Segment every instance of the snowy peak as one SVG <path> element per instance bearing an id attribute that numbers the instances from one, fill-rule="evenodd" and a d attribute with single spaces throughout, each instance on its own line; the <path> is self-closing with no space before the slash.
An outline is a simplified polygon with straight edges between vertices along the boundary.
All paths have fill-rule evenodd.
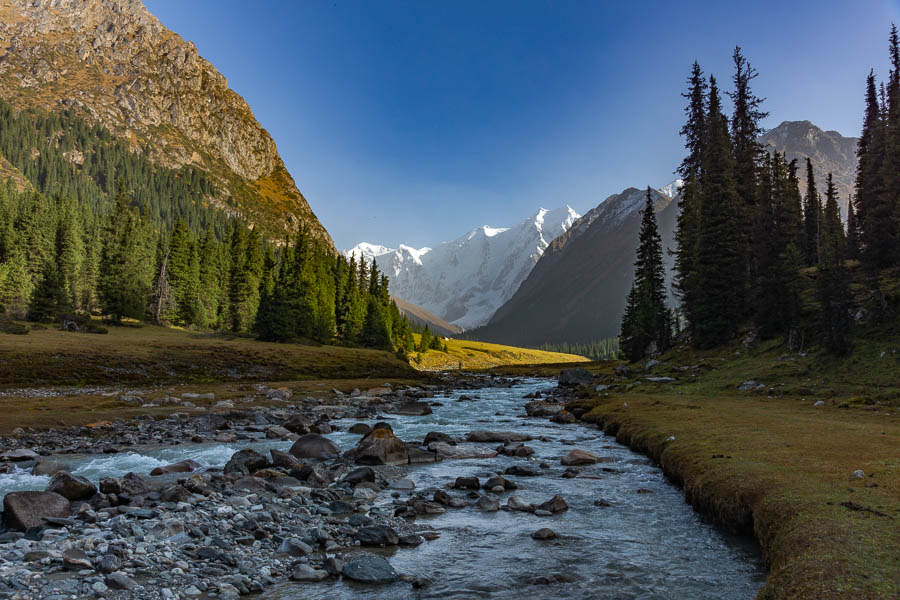
<path id="1" fill-rule="evenodd" d="M 374 260 L 390 280 L 390 291 L 396 297 L 423 308 L 452 324 L 464 328 L 472 328 L 486 323 L 497 309 L 514 294 L 553 239 L 563 234 L 581 216 L 568 205 L 554 210 L 541 209 L 514 227 L 500 228 L 486 225 L 472 230 L 460 237 L 432 248 L 417 249 L 402 245 L 397 250 L 365 242 L 344 253 L 369 261 Z"/>
<path id="2" fill-rule="evenodd" d="M 657 189 L 658 192 L 670 198 L 674 199 L 684 185 L 684 181 L 681 179 L 677 179 L 663 187 Z"/>

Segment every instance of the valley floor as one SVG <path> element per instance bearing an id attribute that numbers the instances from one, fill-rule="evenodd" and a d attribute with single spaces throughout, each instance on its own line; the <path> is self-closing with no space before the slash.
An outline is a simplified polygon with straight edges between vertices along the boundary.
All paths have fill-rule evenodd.
<path id="1" fill-rule="evenodd" d="M 686 498 L 700 513 L 729 528 L 756 535 L 770 566 L 770 575 L 758 598 L 853 599 L 900 597 L 900 390 L 898 343 L 861 346 L 851 358 L 838 360 L 820 356 L 789 355 L 774 343 L 750 350 L 738 345 L 712 353 L 674 352 L 649 370 L 633 364 L 628 374 L 617 363 L 594 363 L 591 367 L 601 388 L 567 406 L 573 414 L 604 429 L 626 444 L 659 462 L 668 476 L 684 488 Z"/>

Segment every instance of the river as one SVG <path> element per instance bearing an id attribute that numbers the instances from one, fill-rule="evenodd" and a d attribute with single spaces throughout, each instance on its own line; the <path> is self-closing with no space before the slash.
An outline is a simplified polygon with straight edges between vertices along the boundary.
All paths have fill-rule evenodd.
<path id="1" fill-rule="evenodd" d="M 402 548 L 386 553 L 396 570 L 428 582 L 422 589 L 412 589 L 406 581 L 383 587 L 367 587 L 336 581 L 313 584 L 284 583 L 267 590 L 263 597 L 287 600 L 315 597 L 319 599 L 478 598 L 752 599 L 762 585 L 767 572 L 755 541 L 733 536 L 705 522 L 684 500 L 681 490 L 667 481 L 658 467 L 596 429 L 525 417 L 523 396 L 556 385 L 547 379 L 526 379 L 514 386 L 451 391 L 436 396 L 433 414 L 415 417 L 385 415 L 398 437 L 405 440 L 422 439 L 429 431 L 439 431 L 458 438 L 475 429 L 516 431 L 532 435 L 535 454 L 529 458 L 499 456 L 488 459 L 451 460 L 408 468 L 408 478 L 415 482 L 417 491 L 442 488 L 460 476 L 487 477 L 513 464 L 546 462 L 551 467 L 538 477 L 512 477 L 520 489 L 502 494 L 501 505 L 512 492 L 536 505 L 559 493 L 570 509 L 550 517 L 510 511 L 482 512 L 472 506 L 417 520 L 440 534 L 440 538 L 412 549 Z M 119 476 L 131 471 L 146 473 L 154 467 L 190 458 L 207 467 L 221 467 L 236 450 L 247 446 L 260 450 L 290 447 L 290 442 L 259 441 L 235 444 L 193 444 L 141 449 L 117 455 L 55 457 L 71 471 L 96 482 L 101 476 Z M 576 447 L 612 460 L 584 468 L 579 478 L 564 478 L 560 459 Z M 17 489 L 44 489 L 49 478 L 18 472 L 0 475 L 0 495 Z M 353 447 L 361 436 L 345 433 L 351 422 L 336 421 L 342 430 L 328 436 L 344 450 Z M 534 541 L 530 533 L 545 526 L 556 531 L 556 540 Z M 392 502 L 390 489 L 379 495 L 380 503 Z M 594 505 L 602 498 L 609 506 Z"/>

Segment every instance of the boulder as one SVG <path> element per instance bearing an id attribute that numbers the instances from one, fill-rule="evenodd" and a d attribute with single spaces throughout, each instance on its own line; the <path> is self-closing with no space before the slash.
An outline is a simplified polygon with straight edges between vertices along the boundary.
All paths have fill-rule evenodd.
<path id="1" fill-rule="evenodd" d="M 22 448 L 9 451 L 0 456 L 0 461 L 7 462 L 20 462 L 39 459 L 40 455 L 29 449 Z"/>
<path id="2" fill-rule="evenodd" d="M 295 566 L 291 574 L 291 579 L 295 581 L 304 582 L 319 582 L 324 580 L 329 576 L 327 571 L 314 568 L 306 564 L 301 563 Z"/>
<path id="3" fill-rule="evenodd" d="M 497 499 L 487 495 L 483 495 L 478 498 L 476 503 L 476 507 L 480 510 L 486 512 L 495 512 L 499 510 L 499 503 Z"/>
<path id="4" fill-rule="evenodd" d="M 564 499 L 560 495 L 555 495 L 553 498 L 535 507 L 536 510 L 543 510 L 554 514 L 568 510 L 568 506 Z"/>
<path id="5" fill-rule="evenodd" d="M 482 430 L 478 431 L 473 431 L 468 434 L 466 438 L 468 442 L 483 443 L 496 443 L 521 442 L 528 441 L 532 439 L 530 435 L 516 432 L 500 431 L 489 431 Z"/>
<path id="6" fill-rule="evenodd" d="M 551 529 L 547 528 L 542 528 L 530 534 L 532 538 L 538 540 L 548 540 L 556 538 L 557 534 Z"/>
<path id="7" fill-rule="evenodd" d="M 370 467 L 364 466 L 355 469 L 347 474 L 343 479 L 344 482 L 354 486 L 364 482 L 373 483 L 375 482 L 375 471 Z"/>
<path id="8" fill-rule="evenodd" d="M 539 476 L 543 474 L 540 468 L 534 465 L 528 464 L 521 465 L 512 465 L 505 470 L 504 474 L 516 476 L 523 476 L 530 477 Z"/>
<path id="9" fill-rule="evenodd" d="M 302 435 L 311 433 L 314 425 L 313 421 L 304 415 L 296 414 L 291 416 L 288 420 L 283 423 L 282 427 L 291 432 Z"/>
<path id="10" fill-rule="evenodd" d="M 355 449 L 355 460 L 358 464 L 373 465 L 395 465 L 408 464 L 409 456 L 405 444 L 395 436 L 392 430 L 380 427 L 376 427 L 368 434 L 362 438 Z"/>
<path id="11" fill-rule="evenodd" d="M 508 498 L 506 506 L 510 511 L 532 512 L 534 509 L 533 505 L 525 501 L 520 497 L 516 495 L 513 495 Z"/>
<path id="12" fill-rule="evenodd" d="M 576 368 L 562 370 L 558 378 L 558 385 L 562 387 L 577 387 L 590 385 L 593 381 L 593 375 L 588 371 L 580 366 Z"/>
<path id="13" fill-rule="evenodd" d="M 134 473 L 129 473 L 122 477 L 101 478 L 99 487 L 101 492 L 105 494 L 114 494 L 118 495 L 123 494 L 130 496 L 135 496 L 149 493 L 151 491 L 144 481 L 142 476 Z"/>
<path id="14" fill-rule="evenodd" d="M 452 446 L 456 446 L 456 441 L 449 435 L 445 433 L 432 431 L 427 433 L 423 442 L 425 446 L 429 445 L 433 442 L 440 442 L 445 443 Z"/>
<path id="15" fill-rule="evenodd" d="M 377 546 L 381 547 L 390 546 L 396 546 L 399 542 L 399 538 L 396 532 L 392 528 L 382 525 L 373 525 L 360 528 L 356 533 L 356 537 L 362 546 Z"/>
<path id="16" fill-rule="evenodd" d="M 57 462 L 43 458 L 36 461 L 32 468 L 32 475 L 39 476 L 52 476 L 58 471 L 62 470 L 62 468 Z"/>
<path id="17" fill-rule="evenodd" d="M 551 404 L 544 402 L 535 400 L 527 403 L 524 407 L 528 417 L 548 417 L 554 415 L 563 409 L 563 404 Z"/>
<path id="18" fill-rule="evenodd" d="M 476 490 L 480 489 L 481 485 L 479 479 L 476 477 L 457 477 L 453 486 L 455 489 Z"/>
<path id="19" fill-rule="evenodd" d="M 364 423 L 356 423 L 349 428 L 348 431 L 351 434 L 364 435 L 368 434 L 372 428 L 368 424 Z"/>
<path id="20" fill-rule="evenodd" d="M 226 464 L 224 468 L 224 473 L 235 473 L 247 475 L 258 470 L 268 467 L 268 461 L 264 456 L 249 448 L 245 448 L 235 453 Z"/>
<path id="21" fill-rule="evenodd" d="M 287 439 L 294 434 L 286 428 L 281 426 L 271 426 L 266 429 L 266 439 Z"/>
<path id="22" fill-rule="evenodd" d="M 3 519 L 7 528 L 19 531 L 25 531 L 32 527 L 42 527 L 46 524 L 43 517 L 66 518 L 72 515 L 70 501 L 64 497 L 54 492 L 19 491 L 6 494 L 3 503 Z"/>
<path id="23" fill-rule="evenodd" d="M 574 449 L 561 459 L 561 464 L 565 466 L 576 466 L 596 464 L 600 459 L 595 455 L 582 449 Z"/>
<path id="24" fill-rule="evenodd" d="M 340 449 L 335 443 L 319 434 L 307 433 L 299 438 L 291 447 L 289 453 L 297 458 L 316 458 L 324 454 L 331 455 L 336 455 L 340 454 Z"/>
<path id="25" fill-rule="evenodd" d="M 65 471 L 59 471 L 53 477 L 48 485 L 46 491 L 58 494 L 70 501 L 89 500 L 98 492 L 97 487 L 87 479 L 82 477 L 73 475 Z"/>
<path id="26" fill-rule="evenodd" d="M 154 468 L 150 473 L 151 476 L 159 476 L 167 474 L 192 472 L 203 467 L 200 464 L 190 458 L 173 464 Z"/>
<path id="27" fill-rule="evenodd" d="M 282 468 L 289 470 L 295 469 L 297 470 L 301 470 L 304 464 L 291 454 L 275 449 L 270 449 L 271 461 L 272 466 Z"/>
<path id="28" fill-rule="evenodd" d="M 342 571 L 343 576 L 351 580 L 362 583 L 373 584 L 388 584 L 396 582 L 399 578 L 399 575 L 386 559 L 379 556 L 363 555 L 354 557 L 345 564 Z"/>

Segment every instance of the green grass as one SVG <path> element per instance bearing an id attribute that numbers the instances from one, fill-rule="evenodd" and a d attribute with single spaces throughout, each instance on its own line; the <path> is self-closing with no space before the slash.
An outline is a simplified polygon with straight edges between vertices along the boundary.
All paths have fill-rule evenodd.
<path id="1" fill-rule="evenodd" d="M 677 383 L 650 383 L 641 369 L 622 379 L 611 376 L 615 363 L 593 363 L 587 366 L 615 387 L 601 394 L 588 394 L 569 405 L 569 409 L 659 462 L 669 477 L 684 487 L 686 497 L 699 511 L 728 528 L 757 536 L 771 572 L 758 598 L 855 599 L 900 597 L 900 375 L 900 339 L 884 334 L 879 341 L 859 341 L 852 356 L 839 359 L 815 353 L 804 356 L 789 352 L 778 342 L 763 342 L 747 348 L 738 343 L 717 351 L 699 352 L 682 348 L 665 356 L 651 374 L 677 377 Z M 750 379 L 766 385 L 758 392 L 738 391 L 739 384 Z M 850 474 L 860 468 L 867 474 L 862 480 Z M 826 404 L 815 408 L 817 399 Z"/>

